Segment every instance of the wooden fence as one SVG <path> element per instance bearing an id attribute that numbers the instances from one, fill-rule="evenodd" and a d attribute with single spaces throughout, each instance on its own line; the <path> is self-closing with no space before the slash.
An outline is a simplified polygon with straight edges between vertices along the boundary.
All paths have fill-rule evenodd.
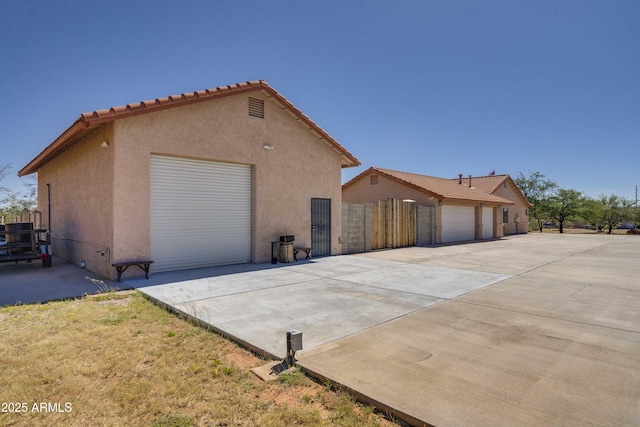
<path id="1" fill-rule="evenodd" d="M 372 250 L 387 248 L 393 248 L 409 246 L 415 246 L 417 241 L 417 224 L 416 207 L 414 203 L 408 203 L 398 199 L 388 199 L 372 203 L 372 209 L 371 224 L 372 228 L 371 245 Z"/>

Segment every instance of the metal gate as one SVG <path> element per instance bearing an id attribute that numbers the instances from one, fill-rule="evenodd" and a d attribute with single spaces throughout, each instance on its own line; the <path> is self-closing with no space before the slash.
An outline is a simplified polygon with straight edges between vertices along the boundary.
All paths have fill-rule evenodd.
<path id="1" fill-rule="evenodd" d="M 311 198 L 311 236 L 312 256 L 325 256 L 331 254 L 331 199 Z"/>

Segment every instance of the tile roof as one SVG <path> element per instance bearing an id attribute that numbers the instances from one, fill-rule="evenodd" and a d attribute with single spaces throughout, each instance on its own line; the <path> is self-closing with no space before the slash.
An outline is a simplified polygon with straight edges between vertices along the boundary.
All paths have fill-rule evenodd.
<path id="1" fill-rule="evenodd" d="M 507 179 L 508 175 L 504 175 L 482 176 L 472 176 L 471 181 L 473 187 L 479 188 L 487 192 L 492 193 Z M 469 185 L 469 176 L 465 177 L 462 177 L 462 184 L 468 187 Z M 460 178 L 455 178 L 454 181 L 458 182 Z"/>
<path id="2" fill-rule="evenodd" d="M 470 188 L 450 179 L 397 171 L 375 167 L 371 167 L 348 182 L 343 185 L 343 189 L 347 187 L 369 173 L 377 173 L 395 181 L 411 187 L 444 201 L 470 201 L 488 203 L 512 205 L 514 202 L 504 198 L 490 194 L 482 189 L 476 188 Z"/>
<path id="3" fill-rule="evenodd" d="M 283 96 L 261 79 L 247 82 L 160 98 L 84 113 L 77 119 L 35 158 L 19 171 L 18 175 L 22 176 L 37 172 L 38 169 L 64 151 L 79 142 L 95 128 L 101 124 L 132 116 L 154 112 L 232 95 L 254 91 L 262 91 L 272 99 L 279 103 L 299 121 L 336 152 L 340 154 L 342 159 L 342 167 L 360 166 L 359 160 Z"/>
<path id="4" fill-rule="evenodd" d="M 502 175 L 480 176 L 471 178 L 471 183 L 472 187 L 475 187 L 492 194 L 502 185 L 506 182 L 509 182 L 519 195 L 525 205 L 530 207 L 535 206 L 529 202 L 522 193 L 517 185 L 507 173 Z M 469 178 L 462 177 L 462 184 L 468 187 L 469 185 Z M 458 182 L 460 178 L 456 178 L 452 181 Z"/>

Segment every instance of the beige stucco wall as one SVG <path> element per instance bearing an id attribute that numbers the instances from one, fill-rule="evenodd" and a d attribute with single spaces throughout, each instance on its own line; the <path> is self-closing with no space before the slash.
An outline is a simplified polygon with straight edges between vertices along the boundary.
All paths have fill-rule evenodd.
<path id="1" fill-rule="evenodd" d="M 43 223 L 52 230 L 52 249 L 54 254 L 75 264 L 85 259 L 87 268 L 104 276 L 109 276 L 111 268 L 112 225 L 113 215 L 112 203 L 113 197 L 113 167 L 114 151 L 109 148 L 105 149 L 101 147 L 102 141 L 113 141 L 113 126 L 108 124 L 98 128 L 82 142 L 74 146 L 47 164 L 38 171 L 38 209 L 43 212 Z M 48 224 L 48 205 L 47 184 L 50 184 L 51 198 L 51 225 Z"/>
<path id="2" fill-rule="evenodd" d="M 113 217 L 114 228 L 113 253 L 119 259 L 150 257 L 150 155 L 154 154 L 253 165 L 253 207 L 252 262 L 266 262 L 270 260 L 271 249 L 270 242 L 285 234 L 295 235 L 296 245 L 311 247 L 310 207 L 312 197 L 332 199 L 331 254 L 339 254 L 342 250 L 338 240 L 341 234 L 341 168 L 340 155 L 335 152 L 279 105 L 260 92 L 252 92 L 191 105 L 122 119 L 114 123 L 115 137 L 111 149 L 115 159 Z M 248 96 L 265 99 L 265 119 L 248 116 Z M 274 150 L 268 151 L 262 147 L 267 144 L 273 146 Z"/>
<path id="3" fill-rule="evenodd" d="M 499 187 L 494 193 L 496 195 L 507 199 L 513 201 L 515 205 L 504 206 L 508 209 L 508 222 L 504 223 L 504 234 L 507 235 L 527 233 L 529 221 L 528 212 L 529 207 L 525 205 L 518 189 L 516 188 L 507 180 L 504 184 Z M 502 211 L 499 212 L 502 222 Z M 520 223 L 516 224 L 516 219 L 517 217 Z"/>

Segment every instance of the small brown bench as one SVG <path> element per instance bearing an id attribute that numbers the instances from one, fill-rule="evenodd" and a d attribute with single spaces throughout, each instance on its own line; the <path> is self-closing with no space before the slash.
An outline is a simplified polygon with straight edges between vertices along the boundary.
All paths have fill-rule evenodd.
<path id="1" fill-rule="evenodd" d="M 295 248 L 293 249 L 294 261 L 298 261 L 297 256 L 298 252 L 305 252 L 306 256 L 305 258 L 308 260 L 312 259 L 311 258 L 311 248 Z"/>
<path id="2" fill-rule="evenodd" d="M 121 276 L 130 266 L 135 265 L 137 266 L 145 272 L 145 278 L 148 279 L 148 277 L 150 266 L 154 261 L 148 260 L 138 260 L 134 261 L 128 261 L 113 263 L 112 266 L 116 268 L 118 280 L 119 283 L 121 280 Z"/>

